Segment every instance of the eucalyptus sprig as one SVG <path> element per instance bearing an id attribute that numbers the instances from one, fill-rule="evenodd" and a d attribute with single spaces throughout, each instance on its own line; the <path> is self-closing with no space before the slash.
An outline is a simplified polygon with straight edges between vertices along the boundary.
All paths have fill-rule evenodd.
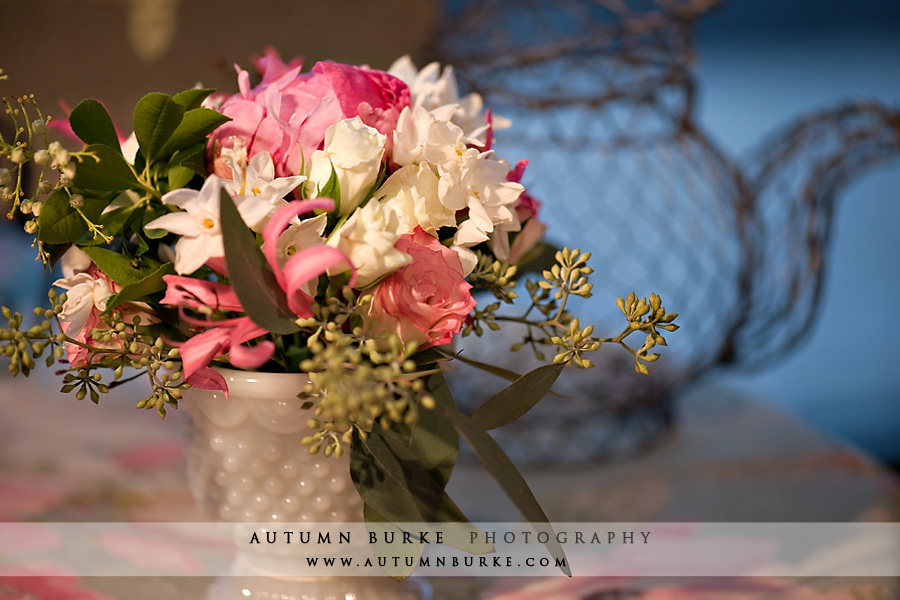
<path id="1" fill-rule="evenodd" d="M 435 406 L 434 398 L 426 391 L 424 378 L 433 371 L 421 370 L 412 358 L 416 347 L 406 346 L 393 334 L 384 339 L 364 338 L 359 328 L 346 333 L 334 322 L 320 322 L 308 318 L 304 324 L 316 326 L 316 335 L 308 338 L 312 356 L 301 363 L 301 369 L 309 374 L 310 382 L 302 394 L 308 408 L 312 408 L 316 416 L 307 423 L 317 432 L 301 441 L 313 454 L 322 449 L 326 456 L 343 454 L 343 446 L 351 443 L 354 431 L 363 438 L 377 425 L 385 431 L 399 424 L 414 427 L 419 419 L 420 408 L 430 409 Z"/>
<path id="2" fill-rule="evenodd" d="M 532 302 L 521 316 L 499 315 L 500 302 L 474 310 L 472 322 L 462 331 L 464 336 L 472 333 L 482 335 L 485 327 L 494 330 L 500 329 L 499 322 L 513 322 L 527 327 L 521 342 L 514 343 L 511 350 L 516 351 L 529 344 L 538 360 L 546 360 L 541 347 L 552 346 L 556 348 L 553 364 L 573 364 L 582 368 L 590 368 L 595 364 L 583 354 L 597 350 L 605 343 L 616 343 L 635 357 L 635 370 L 643 375 L 649 372 L 645 363 L 655 362 L 660 354 L 649 352 L 657 345 L 665 346 L 666 342 L 659 330 L 673 332 L 679 327 L 674 323 L 677 313 L 667 313 L 658 295 L 640 299 L 633 293 L 626 299 L 618 298 L 617 303 L 627 318 L 629 324 L 620 335 L 610 338 L 594 337 L 594 325 L 582 327 L 580 321 L 567 309 L 572 297 L 591 298 L 593 284 L 588 281 L 593 270 L 588 264 L 590 254 L 566 247 L 555 254 L 556 264 L 542 272 L 543 280 L 526 280 L 525 285 Z M 510 276 L 502 280 L 495 276 L 499 273 L 508 273 L 497 260 L 492 264 L 479 262 L 478 278 L 494 290 L 502 282 L 502 288 L 516 286 L 515 280 Z M 647 335 L 641 348 L 633 349 L 625 341 L 627 337 L 639 331 Z"/>

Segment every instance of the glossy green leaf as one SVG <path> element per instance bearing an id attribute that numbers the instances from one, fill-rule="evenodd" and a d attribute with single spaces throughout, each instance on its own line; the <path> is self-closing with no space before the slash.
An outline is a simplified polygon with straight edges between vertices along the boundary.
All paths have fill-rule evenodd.
<path id="1" fill-rule="evenodd" d="M 174 95 L 172 98 L 175 102 L 181 105 L 187 110 L 200 107 L 203 101 L 210 95 L 215 92 L 215 88 L 190 88 Z"/>
<path id="2" fill-rule="evenodd" d="M 88 227 L 81 215 L 70 206 L 69 197 L 64 191 L 58 189 L 45 200 L 39 220 L 38 239 L 42 242 L 49 244 L 67 244 L 77 241 L 88 231 Z M 81 212 L 93 220 L 97 218 L 105 205 L 105 201 L 87 198 Z"/>
<path id="3" fill-rule="evenodd" d="M 453 407 L 441 404 L 439 409 L 443 411 L 469 445 L 478 459 L 498 483 L 522 514 L 528 521 L 552 532 L 549 520 L 521 474 L 503 450 L 491 436 L 471 419 Z M 546 546 L 555 559 L 566 559 L 564 550 L 554 534 L 549 536 Z M 564 573 L 571 576 L 571 571 L 566 560 L 561 568 Z"/>
<path id="4" fill-rule="evenodd" d="M 130 226 L 133 222 L 141 217 L 145 208 L 143 204 L 126 204 L 109 210 L 101 215 L 98 222 L 102 225 L 104 234 L 112 236 L 116 236 L 130 233 Z"/>
<path id="5" fill-rule="evenodd" d="M 86 144 L 103 144 L 121 153 L 118 135 L 111 118 L 100 102 L 92 99 L 85 99 L 74 108 L 69 115 L 69 122 L 74 133 Z"/>
<path id="6" fill-rule="evenodd" d="M 145 95 L 136 105 L 133 116 L 134 131 L 140 147 L 140 151 L 147 163 L 151 163 L 160 156 L 160 152 L 178 128 L 185 114 L 185 109 L 166 94 L 156 92 Z"/>
<path id="7" fill-rule="evenodd" d="M 140 301 L 144 300 L 149 296 L 165 290 L 167 285 L 163 279 L 164 275 L 175 274 L 173 262 L 165 263 L 138 282 L 126 286 L 117 294 L 108 299 L 106 312 L 112 311 L 115 307 L 127 302 Z"/>
<path id="8" fill-rule="evenodd" d="M 232 119 L 216 111 L 205 108 L 195 108 L 184 113 L 183 118 L 177 128 L 159 152 L 160 156 L 167 157 L 177 151 L 187 148 L 204 141 L 211 132 L 221 125 Z"/>
<path id="9" fill-rule="evenodd" d="M 223 190 L 221 194 L 220 218 L 223 235 L 226 263 L 232 284 L 242 305 L 251 319 L 259 326 L 275 334 L 283 335 L 300 331 L 295 322 L 296 318 L 288 308 L 286 298 L 256 241 L 256 236 L 244 223 L 231 197 Z"/>
<path id="10" fill-rule="evenodd" d="M 471 419 L 484 430 L 491 430 L 514 421 L 525 414 L 541 400 L 550 390 L 562 371 L 565 365 L 551 365 L 542 366 L 530 371 L 484 403 L 471 415 Z"/>
<path id="11" fill-rule="evenodd" d="M 86 147 L 86 151 L 93 153 L 96 158 L 87 157 L 77 163 L 75 177 L 73 182 L 75 187 L 84 190 L 91 190 L 107 192 L 118 192 L 128 189 L 142 189 L 132 169 L 119 152 L 103 144 L 93 144 Z"/>
<path id="12" fill-rule="evenodd" d="M 133 259 L 111 250 L 95 246 L 82 248 L 97 266 L 102 271 L 115 282 L 124 287 L 141 282 L 155 271 L 158 267 L 159 263 Z"/>
<path id="13" fill-rule="evenodd" d="M 196 174 L 193 170 L 185 167 L 176 165 L 169 168 L 167 177 L 170 190 L 185 187 Z"/>

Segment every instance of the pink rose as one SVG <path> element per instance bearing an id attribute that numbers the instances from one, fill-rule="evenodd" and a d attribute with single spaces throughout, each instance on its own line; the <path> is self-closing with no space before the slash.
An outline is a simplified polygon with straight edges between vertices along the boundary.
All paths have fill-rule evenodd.
<path id="1" fill-rule="evenodd" d="M 388 332 L 396 333 L 405 344 L 416 343 L 421 348 L 448 343 L 461 329 L 476 303 L 470 292 L 471 286 L 464 278 L 462 266 L 456 252 L 446 247 L 419 226 L 412 233 L 402 236 L 395 245 L 396 249 L 411 255 L 413 262 L 384 279 L 374 290 L 367 318 L 368 333 L 375 335 Z"/>
<path id="2" fill-rule="evenodd" d="M 251 89 L 248 72 L 238 69 L 239 93 L 221 103 L 221 113 L 233 119 L 213 132 L 208 150 L 213 169 L 220 177 L 231 179 L 231 172 L 219 157 L 223 148 L 233 148 L 236 142 L 246 149 L 248 157 L 267 150 L 273 157 L 277 177 L 298 175 L 314 152 L 322 147 L 326 130 L 337 121 L 358 116 L 368 125 L 391 138 L 401 110 L 410 104 L 409 88 L 402 81 L 382 71 L 327 62 L 318 62 L 310 72 L 300 74 L 301 65 L 296 58 L 286 65 L 273 50 L 256 62 L 263 74 L 263 81 Z"/>

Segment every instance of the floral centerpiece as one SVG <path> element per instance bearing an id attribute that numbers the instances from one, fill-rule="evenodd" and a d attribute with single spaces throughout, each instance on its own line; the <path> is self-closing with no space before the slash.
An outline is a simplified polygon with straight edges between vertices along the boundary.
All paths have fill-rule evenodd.
<path id="1" fill-rule="evenodd" d="M 134 108 L 133 135 L 122 136 L 99 101 L 85 100 L 74 108 L 63 125 L 45 116 L 31 97 L 5 99 L 7 115 L 17 123 L 14 139 L 0 139 L 0 156 L 11 164 L 0 171 L 3 198 L 11 202 L 10 217 L 20 213 L 42 264 L 61 266 L 62 276 L 49 292 L 50 307 L 35 309 L 36 325 L 4 306 L 8 327 L 0 331 L 0 343 L 12 373 L 28 375 L 38 359 L 65 364 L 62 391 L 95 401 L 120 382 L 145 376 L 150 394 L 137 404 L 165 416 L 188 386 L 229 391 L 218 368 L 309 373 L 308 389 L 292 390 L 310 410 L 312 434 L 297 442 L 335 457 L 349 450 L 353 464 L 379 468 L 387 454 L 404 459 L 389 495 L 377 489 L 378 482 L 354 477 L 369 518 L 392 521 L 465 521 L 464 516 L 444 491 L 462 436 L 530 521 L 548 520 L 510 461 L 486 432 L 520 417 L 547 393 L 566 365 L 591 367 L 587 354 L 608 341 L 629 350 L 640 373 L 660 355 L 651 352 L 676 325 L 658 297 L 618 299 L 627 322 L 618 337 L 599 338 L 568 311 L 572 298 L 590 296 L 588 254 L 566 248 L 554 252 L 542 244 L 541 204 L 521 184 L 526 161 L 511 165 L 492 150 L 494 132 L 510 123 L 485 110 L 477 93 L 461 97 L 451 68 L 430 64 L 419 72 L 406 57 L 385 71 L 321 61 L 305 73 L 298 58 L 286 64 L 273 50 L 256 60 L 258 83 L 239 67 L 237 94 L 198 88 L 172 95 L 151 92 Z M 553 363 L 523 374 L 476 363 L 513 383 L 470 415 L 458 411 L 443 377 L 449 360 L 469 360 L 450 349 L 456 336 L 481 335 L 504 324 L 523 328 L 523 344 L 535 350 L 555 348 Z M 47 138 L 49 129 L 66 130 L 84 144 L 75 150 Z M 25 165 L 37 167 L 36 192 L 26 194 Z M 519 313 L 506 309 L 524 288 L 528 297 Z M 536 264 L 538 276 L 518 288 L 518 277 Z M 639 331 L 644 337 L 635 349 L 624 340 Z"/>

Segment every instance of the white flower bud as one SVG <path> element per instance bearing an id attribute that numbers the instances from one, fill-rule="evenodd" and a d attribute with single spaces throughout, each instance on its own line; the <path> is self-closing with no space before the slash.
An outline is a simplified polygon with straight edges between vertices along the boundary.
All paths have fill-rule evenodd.
<path id="1" fill-rule="evenodd" d="M 34 201 L 32 207 L 32 212 L 35 217 L 39 217 L 42 209 L 43 203 L 40 201 Z"/>
<path id="2" fill-rule="evenodd" d="M 33 202 L 29 199 L 25 199 L 20 205 L 19 209 L 21 213 L 26 214 L 31 214 L 33 209 Z"/>
<path id="3" fill-rule="evenodd" d="M 12 197 L 12 193 L 8 187 L 4 186 L 0 188 L 0 200 L 4 200 L 13 198 Z"/>
<path id="4" fill-rule="evenodd" d="M 38 193 L 43 194 L 47 194 L 51 192 L 53 188 L 53 184 L 46 180 L 42 180 L 37 187 Z"/>
<path id="5" fill-rule="evenodd" d="M 59 151 L 54 154 L 54 158 L 51 165 L 53 168 L 60 169 L 68 164 L 70 160 L 70 156 L 68 151 L 64 149 L 60 149 Z"/>
<path id="6" fill-rule="evenodd" d="M 68 187 L 72 184 L 71 178 L 64 174 L 62 175 L 61 175 L 58 181 L 58 185 L 61 187 Z"/>
<path id="7" fill-rule="evenodd" d="M 84 207 L 84 197 L 80 194 L 75 194 L 71 196 L 69 202 L 71 207 L 77 209 Z"/>
<path id="8" fill-rule="evenodd" d="M 43 135 L 47 132 L 47 127 L 45 122 L 39 119 L 33 121 L 31 125 L 33 132 L 38 135 Z"/>
<path id="9" fill-rule="evenodd" d="M 70 161 L 65 166 L 62 170 L 63 174 L 70 179 L 74 179 L 76 171 L 76 167 L 75 163 Z"/>
<path id="10" fill-rule="evenodd" d="M 15 148 L 11 153 L 9 159 L 12 163 L 17 164 L 23 164 L 26 160 L 26 156 L 24 151 L 20 148 Z"/>
<path id="11" fill-rule="evenodd" d="M 56 156 L 63 148 L 60 142 L 54 141 L 48 146 L 48 150 L 51 155 Z"/>
<path id="12" fill-rule="evenodd" d="M 37 230 L 37 222 L 33 220 L 29 220 L 24 227 L 25 232 L 29 234 L 34 234 Z"/>
<path id="13" fill-rule="evenodd" d="M 11 179 L 10 169 L 6 168 L 0 168 L 0 185 L 4 185 L 8 183 Z"/>
<path id="14" fill-rule="evenodd" d="M 52 159 L 50 153 L 46 150 L 42 149 L 35 152 L 34 158 L 34 162 L 39 165 L 45 166 L 49 165 Z"/>

